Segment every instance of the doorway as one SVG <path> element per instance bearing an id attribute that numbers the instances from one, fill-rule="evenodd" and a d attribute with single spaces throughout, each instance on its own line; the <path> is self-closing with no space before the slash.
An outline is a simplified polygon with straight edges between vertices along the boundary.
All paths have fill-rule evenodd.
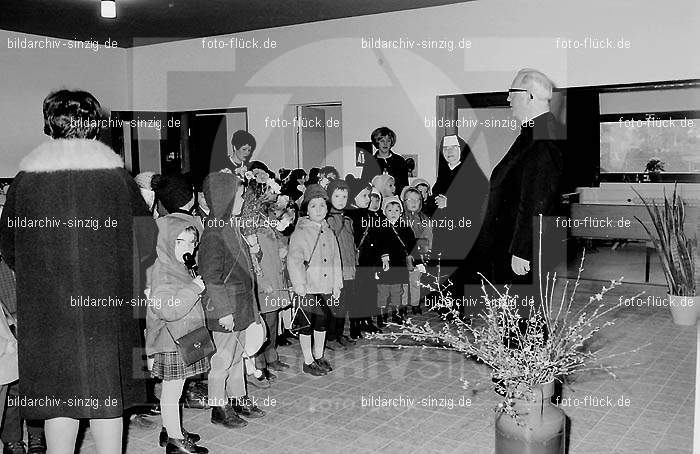
<path id="1" fill-rule="evenodd" d="M 195 185 L 200 184 L 209 173 L 218 171 L 227 165 L 227 153 L 229 149 L 231 136 L 237 130 L 248 130 L 247 108 L 231 108 L 223 109 L 196 111 L 187 112 L 187 118 L 189 130 L 187 152 L 183 157 L 183 172 L 189 172 Z"/>
<path id="2" fill-rule="evenodd" d="M 296 136 L 296 156 L 297 166 L 308 170 L 312 167 L 334 166 L 341 173 L 343 169 L 342 142 L 342 104 L 335 103 L 329 103 L 297 105 L 294 120 Z"/>
<path id="3" fill-rule="evenodd" d="M 181 146 L 186 129 L 183 129 L 182 112 L 136 111 L 112 111 L 110 115 L 110 127 L 101 138 L 113 148 L 124 160 L 126 169 L 134 175 L 144 171 L 152 171 L 163 174 L 175 173 L 180 172 L 182 161 Z"/>

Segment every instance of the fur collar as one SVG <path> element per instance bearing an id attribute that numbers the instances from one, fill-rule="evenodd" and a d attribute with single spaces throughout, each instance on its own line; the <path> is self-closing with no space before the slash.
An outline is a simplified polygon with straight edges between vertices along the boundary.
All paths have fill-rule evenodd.
<path id="1" fill-rule="evenodd" d="M 124 166 L 123 159 L 110 148 L 99 141 L 86 139 L 59 139 L 49 141 L 40 145 L 35 149 L 20 162 L 19 170 L 29 172 L 49 172 L 67 170 L 90 170 L 120 168 Z"/>

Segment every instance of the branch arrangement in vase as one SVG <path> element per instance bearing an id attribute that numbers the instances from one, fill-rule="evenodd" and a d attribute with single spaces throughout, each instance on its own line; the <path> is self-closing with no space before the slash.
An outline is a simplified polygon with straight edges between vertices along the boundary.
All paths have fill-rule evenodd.
<path id="1" fill-rule="evenodd" d="M 442 282 L 439 275 L 428 274 L 435 282 L 423 286 L 438 294 L 439 305 L 448 311 L 441 316 L 446 320 L 441 329 L 435 329 L 427 322 L 419 326 L 409 319 L 403 325 L 391 324 L 400 330 L 393 332 L 369 335 L 373 339 L 390 340 L 395 343 L 402 338 L 409 338 L 422 343 L 431 343 L 439 348 L 456 351 L 479 360 L 492 368 L 491 376 L 497 392 L 505 397 L 495 410 L 517 417 L 517 413 L 513 408 L 514 399 L 533 400 L 535 391 L 543 384 L 556 380 L 561 381 L 572 374 L 592 370 L 601 370 L 616 378 L 614 371 L 617 367 L 602 364 L 611 358 L 639 351 L 642 347 L 627 352 L 604 355 L 601 350 L 592 351 L 588 343 L 602 329 L 614 324 L 614 320 L 604 320 L 608 314 L 620 306 L 604 302 L 605 294 L 621 285 L 623 279 L 612 280 L 580 307 L 574 304 L 585 257 L 584 253 L 572 291 L 567 280 L 560 299 L 555 299 L 556 275 L 547 273 L 543 283 L 540 269 L 540 302 L 530 301 L 525 316 L 518 309 L 519 299 L 509 294 L 509 288 L 500 293 L 482 274 L 482 297 L 485 309 L 478 314 L 474 322 L 466 322 L 460 319 L 457 309 L 451 306 L 450 281 Z M 542 233 L 542 221 L 540 217 L 540 241 Z M 469 383 L 463 380 L 465 389 L 469 389 Z M 492 291 L 490 295 L 487 289 L 487 284 Z"/>

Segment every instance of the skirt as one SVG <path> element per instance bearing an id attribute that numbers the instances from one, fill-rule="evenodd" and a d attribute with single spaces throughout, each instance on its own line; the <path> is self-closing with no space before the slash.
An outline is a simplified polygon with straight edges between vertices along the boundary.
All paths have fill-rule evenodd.
<path id="1" fill-rule="evenodd" d="M 176 352 L 164 352 L 153 354 L 154 361 L 151 373 L 152 376 L 164 380 L 173 380 L 186 379 L 209 371 L 210 367 L 209 358 L 206 357 L 186 367 L 180 354 L 177 350 Z"/>

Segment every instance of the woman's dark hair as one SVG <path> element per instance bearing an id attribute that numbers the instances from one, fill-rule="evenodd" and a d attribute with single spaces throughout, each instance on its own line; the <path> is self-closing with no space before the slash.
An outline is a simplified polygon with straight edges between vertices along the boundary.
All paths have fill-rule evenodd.
<path id="1" fill-rule="evenodd" d="M 44 133 L 55 139 L 67 139 L 76 138 L 93 139 L 97 137 L 101 129 L 103 118 L 101 106 L 93 95 L 85 91 L 59 90 L 48 95 L 43 102 Z"/>
<path id="2" fill-rule="evenodd" d="M 372 132 L 371 137 L 371 141 L 373 145 L 377 148 L 379 148 L 378 140 L 382 137 L 387 136 L 391 139 L 391 144 L 390 148 L 396 144 L 397 137 L 394 131 L 387 127 L 379 127 Z"/>
<path id="3" fill-rule="evenodd" d="M 320 169 L 316 167 L 314 167 L 310 169 L 307 182 L 305 183 L 307 187 L 308 186 L 312 184 L 318 184 L 319 182 L 319 175 Z"/>
<path id="4" fill-rule="evenodd" d="M 245 145 L 250 145 L 252 153 L 256 147 L 256 141 L 253 135 L 246 131 L 242 130 L 237 130 L 239 131 L 234 132 L 231 138 L 231 143 L 234 148 L 238 149 Z"/>
<path id="5" fill-rule="evenodd" d="M 332 173 L 336 174 L 336 179 L 340 179 L 340 175 L 338 171 L 334 166 L 329 165 L 321 168 L 319 172 L 319 175 L 327 176 L 327 174 Z"/>

